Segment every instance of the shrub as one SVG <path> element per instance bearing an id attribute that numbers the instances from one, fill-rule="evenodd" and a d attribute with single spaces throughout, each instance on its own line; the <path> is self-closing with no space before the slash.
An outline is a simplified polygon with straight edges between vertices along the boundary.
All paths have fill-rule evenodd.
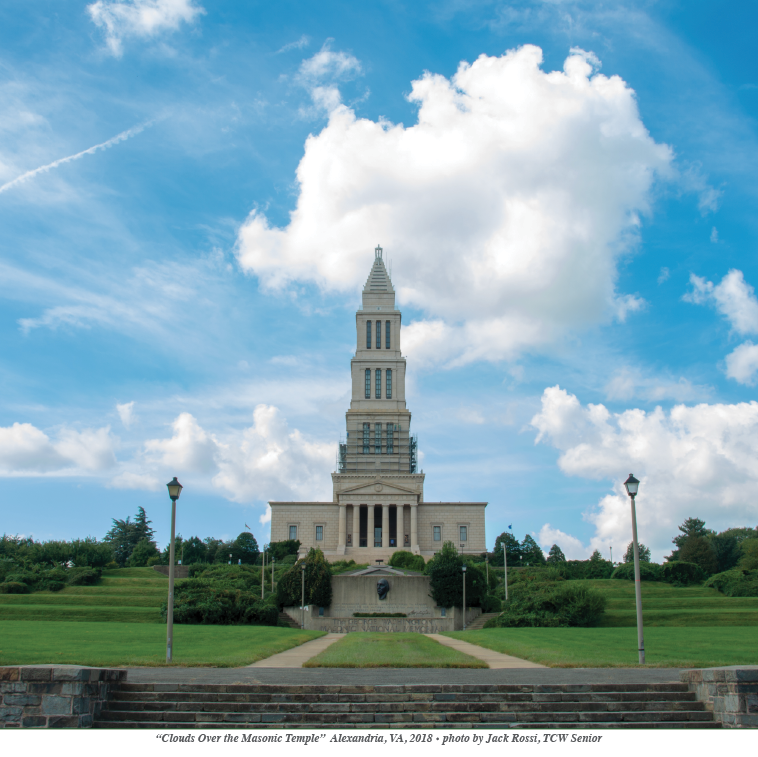
<path id="1" fill-rule="evenodd" d="M 0 585 L 0 594 L 26 594 L 30 592 L 29 588 L 24 582 L 6 581 Z"/>
<path id="2" fill-rule="evenodd" d="M 54 568 L 44 572 L 43 576 L 46 580 L 51 581 L 65 582 L 68 577 L 67 570 L 60 568 Z"/>
<path id="3" fill-rule="evenodd" d="M 502 601 L 500 597 L 492 594 L 485 594 L 481 601 L 481 609 L 483 613 L 501 612 L 502 608 Z"/>
<path id="4" fill-rule="evenodd" d="M 67 573 L 67 583 L 72 586 L 85 585 L 93 585 L 100 579 L 102 572 L 100 569 L 95 569 L 87 567 L 81 568 L 71 568 Z"/>
<path id="5" fill-rule="evenodd" d="M 718 571 L 718 565 L 716 552 L 708 539 L 702 536 L 689 536 L 684 542 L 679 550 L 677 561 L 693 563 L 699 566 L 706 575 L 712 575 Z"/>
<path id="6" fill-rule="evenodd" d="M 38 576 L 29 572 L 18 573 L 10 574 L 5 577 L 5 581 L 9 583 L 22 583 L 28 587 L 34 585 L 38 579 Z"/>
<path id="7" fill-rule="evenodd" d="M 660 581 L 662 577 L 662 567 L 656 563 L 644 562 L 640 562 L 640 581 Z M 634 563 L 623 563 L 618 566 L 611 575 L 611 579 L 635 580 L 634 567 Z"/>
<path id="8" fill-rule="evenodd" d="M 162 563 L 162 558 L 158 555 L 154 555 L 154 556 L 149 558 L 147 561 L 147 567 L 151 567 L 155 565 L 161 565 Z"/>
<path id="9" fill-rule="evenodd" d="M 605 609 L 606 598 L 598 591 L 583 585 L 579 585 L 563 581 L 551 582 L 525 582 L 515 585 L 503 614 L 485 623 L 485 627 L 589 627 L 597 624 Z"/>
<path id="10" fill-rule="evenodd" d="M 734 569 L 719 573 L 709 578 L 704 585 L 716 589 L 725 595 L 731 597 L 758 597 L 758 570 L 748 571 L 744 571 L 740 569 Z"/>
<path id="11" fill-rule="evenodd" d="M 413 570 L 423 572 L 425 568 L 426 563 L 423 556 L 414 554 L 407 551 L 396 551 L 391 555 L 388 565 L 395 568 Z"/>
<path id="12" fill-rule="evenodd" d="M 750 538 L 743 541 L 740 546 L 741 557 L 738 564 L 738 568 L 745 570 L 754 570 L 758 569 L 758 538 Z"/>
<path id="13" fill-rule="evenodd" d="M 52 592 L 56 592 L 60 591 L 64 588 L 66 584 L 61 581 L 49 581 L 47 584 L 47 589 Z"/>
<path id="14" fill-rule="evenodd" d="M 332 600 L 331 569 L 320 550 L 311 549 L 305 558 L 299 561 L 291 568 L 282 575 L 277 585 L 277 602 L 279 607 L 288 606 L 300 606 L 302 587 L 301 565 L 305 564 L 305 604 L 328 607 Z"/>
<path id="15" fill-rule="evenodd" d="M 268 545 L 267 552 L 274 557 L 277 562 L 283 561 L 286 557 L 293 557 L 292 564 L 296 561 L 298 552 L 301 545 L 300 540 L 285 540 L 277 542 L 273 542 Z"/>
<path id="16" fill-rule="evenodd" d="M 107 569 L 114 569 L 119 567 L 118 563 L 113 560 L 109 562 L 104 566 Z"/>
<path id="17" fill-rule="evenodd" d="M 677 561 L 664 564 L 662 570 L 662 575 L 663 581 L 679 586 L 685 586 L 704 581 L 705 575 L 700 566 L 696 564 L 677 560 Z"/>
<path id="18" fill-rule="evenodd" d="M 222 587 L 211 581 L 200 579 L 193 579 L 177 585 L 175 591 L 174 622 L 181 624 L 266 625 L 277 625 L 279 614 L 276 607 L 260 600 L 258 596 L 250 592 Z M 163 603 L 161 611 L 165 621 L 167 610 L 167 603 Z"/>
<path id="19" fill-rule="evenodd" d="M 204 562 L 198 562 L 200 563 L 195 563 L 188 566 L 189 577 L 193 578 L 202 574 L 206 570 L 211 567 L 210 563 Z"/>

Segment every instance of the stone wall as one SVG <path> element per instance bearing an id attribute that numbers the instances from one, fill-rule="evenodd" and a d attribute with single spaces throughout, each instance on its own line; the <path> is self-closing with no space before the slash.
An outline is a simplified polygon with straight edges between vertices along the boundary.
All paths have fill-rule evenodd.
<path id="1" fill-rule="evenodd" d="M 441 608 L 436 607 L 434 601 L 431 597 L 430 577 L 422 575 L 341 575 L 333 576 L 331 581 L 333 594 L 331 607 L 325 609 L 325 615 L 332 617 L 352 617 L 354 612 L 371 613 L 404 613 L 410 617 L 441 617 Z M 376 586 L 379 579 L 386 579 L 389 583 L 390 589 L 384 601 L 379 599 Z"/>
<path id="2" fill-rule="evenodd" d="M 727 667 L 685 670 L 680 675 L 682 681 L 688 684 L 690 690 L 695 692 L 699 700 L 703 701 L 708 709 L 712 710 L 715 718 L 721 722 L 724 727 L 735 728 L 758 727 L 758 666 L 731 666 Z"/>
<path id="3" fill-rule="evenodd" d="M 67 727 L 80 728 L 91 727 L 103 704 L 113 689 L 126 681 L 127 670 L 73 666 L 30 665 L 0 667 L 0 727 L 35 728 Z"/>

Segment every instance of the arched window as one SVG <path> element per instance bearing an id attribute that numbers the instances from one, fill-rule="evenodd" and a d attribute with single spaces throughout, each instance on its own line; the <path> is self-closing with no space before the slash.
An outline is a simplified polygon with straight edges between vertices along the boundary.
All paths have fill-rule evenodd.
<path id="1" fill-rule="evenodd" d="M 385 332 L 385 348 L 390 350 L 391 342 L 391 337 L 390 339 L 391 331 L 391 324 L 390 320 L 385 322 L 386 327 Z"/>
<path id="2" fill-rule="evenodd" d="M 376 349 L 381 349 L 381 321 L 378 320 L 376 323 Z"/>
<path id="3" fill-rule="evenodd" d="M 368 399 L 371 397 L 371 369 L 367 368 L 365 371 L 365 398 Z"/>
<path id="4" fill-rule="evenodd" d="M 372 321 L 367 321 L 366 326 L 366 348 L 371 349 L 372 325 Z"/>
<path id="5" fill-rule="evenodd" d="M 376 369 L 375 374 L 375 397 L 380 400 L 381 397 L 381 369 Z"/>
<path id="6" fill-rule="evenodd" d="M 387 368 L 386 373 L 386 398 L 391 400 L 392 396 L 392 370 Z"/>
<path id="7" fill-rule="evenodd" d="M 370 450 L 370 423 L 363 423 L 363 454 L 369 454 Z"/>

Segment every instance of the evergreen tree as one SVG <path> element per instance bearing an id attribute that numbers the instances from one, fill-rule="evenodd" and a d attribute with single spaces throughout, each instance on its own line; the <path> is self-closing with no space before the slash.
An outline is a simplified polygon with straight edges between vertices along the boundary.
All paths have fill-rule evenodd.
<path id="1" fill-rule="evenodd" d="M 703 570 L 706 575 L 712 575 L 717 571 L 718 567 L 717 556 L 709 540 L 702 536 L 690 536 L 683 543 L 679 551 L 679 561 L 693 563 L 699 566 Z"/>
<path id="2" fill-rule="evenodd" d="M 136 545 L 128 561 L 129 567 L 145 567 L 149 559 L 160 554 L 154 542 L 146 538 L 142 538 Z"/>
<path id="3" fill-rule="evenodd" d="M 546 561 L 543 552 L 531 535 L 527 534 L 520 545 L 522 564 L 528 566 L 536 566 L 545 565 Z"/>
<path id="4" fill-rule="evenodd" d="M 126 520 L 112 519 L 113 526 L 103 540 L 113 548 L 113 558 L 121 567 L 125 566 L 134 549 L 139 539 L 135 524 L 127 516 Z"/>
<path id="5" fill-rule="evenodd" d="M 151 542 L 155 543 L 154 534 L 154 530 L 149 526 L 153 521 L 148 520 L 144 508 L 140 506 L 136 515 L 134 523 L 135 529 L 138 536 L 137 542 L 146 539 Z"/>
<path id="6" fill-rule="evenodd" d="M 674 561 L 678 559 L 683 559 L 679 553 L 687 539 L 691 537 L 705 537 L 716 534 L 715 532 L 705 527 L 705 521 L 698 518 L 687 518 L 678 528 L 681 533 L 675 537 L 672 541 L 676 548 L 672 552 L 672 554 L 665 558 L 669 561 Z"/>
<path id="7" fill-rule="evenodd" d="M 598 562 L 602 562 L 603 560 L 601 553 L 596 549 L 597 550 L 594 550 L 590 558 L 590 562 L 596 563 Z"/>
<path id="8" fill-rule="evenodd" d="M 737 565 L 741 555 L 739 542 L 735 536 L 722 533 L 712 536 L 709 541 L 715 552 L 717 564 L 717 572 L 723 572 L 732 569 Z"/>
<path id="9" fill-rule="evenodd" d="M 638 543 L 639 556 L 640 562 L 651 562 L 651 551 L 642 542 Z M 634 559 L 633 542 L 629 542 L 625 553 L 623 563 L 633 563 Z"/>
<path id="10" fill-rule="evenodd" d="M 511 532 L 504 532 L 496 538 L 491 564 L 497 566 L 503 566 L 503 550 L 501 545 L 505 542 L 506 548 L 506 558 L 509 566 L 514 567 L 519 567 L 522 563 L 521 545 Z"/>
<path id="11" fill-rule="evenodd" d="M 553 544 L 550 549 L 549 554 L 547 559 L 547 563 L 551 565 L 555 565 L 561 563 L 565 563 L 566 561 L 565 555 L 557 544 Z"/>

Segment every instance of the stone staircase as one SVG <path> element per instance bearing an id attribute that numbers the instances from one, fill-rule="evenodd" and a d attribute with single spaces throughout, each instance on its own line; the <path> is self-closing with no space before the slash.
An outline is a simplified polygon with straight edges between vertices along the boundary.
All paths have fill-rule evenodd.
<path id="1" fill-rule="evenodd" d="M 278 626 L 286 626 L 297 629 L 300 629 L 300 623 L 294 620 L 291 616 L 284 612 L 280 611 L 279 615 Z"/>
<path id="2" fill-rule="evenodd" d="M 467 624 L 467 630 L 479 630 L 483 628 L 486 621 L 492 618 L 496 617 L 502 613 L 497 612 L 492 613 L 485 613 L 481 614 L 474 619 L 471 623 Z"/>
<path id="3" fill-rule="evenodd" d="M 446 684 L 370 685 L 156 684 L 122 684 L 105 706 L 93 726 L 100 728 L 250 728 L 254 729 L 289 728 L 481 728 L 717 728 L 721 726 L 685 684 Z"/>

